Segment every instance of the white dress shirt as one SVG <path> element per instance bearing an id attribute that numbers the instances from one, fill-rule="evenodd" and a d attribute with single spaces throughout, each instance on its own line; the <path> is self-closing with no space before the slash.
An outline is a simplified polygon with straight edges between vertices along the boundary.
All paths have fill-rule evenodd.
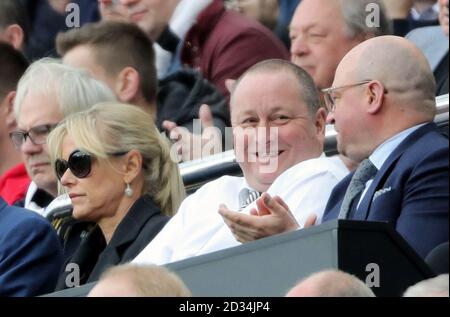
<path id="1" fill-rule="evenodd" d="M 29 186 L 25 197 L 24 208 L 31 210 L 45 217 L 45 208 L 35 203 L 32 199 L 36 193 L 38 188 L 36 184 L 32 181 Z"/>
<path id="2" fill-rule="evenodd" d="M 160 265 L 219 250 L 239 245 L 226 225 L 218 212 L 219 206 L 223 202 L 230 210 L 239 210 L 239 191 L 248 185 L 243 177 L 224 176 L 203 186 L 183 201 L 178 212 L 163 229 L 150 243 L 132 262 L 140 264 L 147 264 L 151 263 Z M 334 186 L 344 177 L 348 174 L 348 170 L 339 158 L 331 158 L 322 157 L 302 162 L 292 167 L 279 176 L 267 191 L 271 196 L 278 195 L 286 202 L 298 222 L 302 226 L 309 215 L 314 212 L 320 221 L 330 194 Z M 248 214 L 250 209 L 255 207 L 255 201 L 241 211 Z"/>

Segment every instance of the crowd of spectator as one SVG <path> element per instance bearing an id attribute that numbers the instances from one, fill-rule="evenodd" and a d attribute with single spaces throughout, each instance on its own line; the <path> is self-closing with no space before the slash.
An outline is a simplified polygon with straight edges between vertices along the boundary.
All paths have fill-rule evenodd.
<path id="1" fill-rule="evenodd" d="M 0 296 L 34 296 L 98 281 L 89 296 L 192 296 L 191 292 L 181 279 L 162 265 L 225 249 L 283 233 L 310 228 L 334 219 L 388 222 L 437 276 L 406 289 L 404 296 L 448 296 L 449 154 L 448 132 L 435 125 L 436 97 L 448 94 L 449 0 L 7 0 L 0 0 Z M 327 270 L 313 274 L 285 292 L 287 296 L 346 297 L 374 297 L 373 290 L 348 272 Z M 178 164 L 225 151 L 232 145 L 242 176 L 227 175 L 212 179 L 187 197 Z M 324 155 L 325 135 L 330 126 L 335 129 L 338 155 Z M 62 212 L 53 212 L 61 201 L 67 208 Z"/>

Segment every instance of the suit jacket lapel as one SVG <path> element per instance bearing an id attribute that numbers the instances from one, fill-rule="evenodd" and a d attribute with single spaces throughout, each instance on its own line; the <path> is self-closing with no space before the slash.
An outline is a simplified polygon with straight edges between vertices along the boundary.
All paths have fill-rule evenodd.
<path id="1" fill-rule="evenodd" d="M 373 197 L 377 189 L 378 189 L 383 185 L 387 178 L 395 167 L 395 163 L 399 160 L 403 153 L 419 138 L 430 131 L 438 129 L 434 123 L 430 123 L 425 125 L 412 133 L 392 152 L 376 175 L 374 179 L 362 200 L 360 205 L 355 215 L 354 220 L 367 220 L 372 202 Z"/>

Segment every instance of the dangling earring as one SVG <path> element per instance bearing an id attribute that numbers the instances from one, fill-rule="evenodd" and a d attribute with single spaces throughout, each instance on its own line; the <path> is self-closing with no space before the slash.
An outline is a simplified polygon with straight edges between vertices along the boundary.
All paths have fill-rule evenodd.
<path id="1" fill-rule="evenodd" d="M 133 195 L 133 190 L 128 182 L 127 184 L 126 182 L 126 188 L 124 192 L 127 197 L 132 197 Z"/>

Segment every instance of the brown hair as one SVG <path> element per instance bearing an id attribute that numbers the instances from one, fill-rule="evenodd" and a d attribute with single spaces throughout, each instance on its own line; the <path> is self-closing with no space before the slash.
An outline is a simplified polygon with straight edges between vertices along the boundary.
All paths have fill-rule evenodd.
<path id="1" fill-rule="evenodd" d="M 96 63 L 102 67 L 106 73 L 112 76 L 116 76 L 124 67 L 132 67 L 139 73 L 141 81 L 140 88 L 146 101 L 153 102 L 156 100 L 157 88 L 158 83 L 155 62 L 155 56 L 152 42 L 140 28 L 135 25 L 129 23 L 113 21 L 104 21 L 106 22 L 91 23 L 87 24 L 80 28 L 71 30 L 65 33 L 58 34 L 56 41 L 57 50 L 60 55 L 64 55 L 69 51 L 74 48 L 81 45 L 86 45 L 93 49 Z"/>
<path id="2" fill-rule="evenodd" d="M 3 99 L 10 91 L 14 91 L 20 79 L 26 70 L 28 66 L 28 62 L 22 53 L 14 49 L 11 45 L 4 43 L 0 43 L 0 99 Z"/>

